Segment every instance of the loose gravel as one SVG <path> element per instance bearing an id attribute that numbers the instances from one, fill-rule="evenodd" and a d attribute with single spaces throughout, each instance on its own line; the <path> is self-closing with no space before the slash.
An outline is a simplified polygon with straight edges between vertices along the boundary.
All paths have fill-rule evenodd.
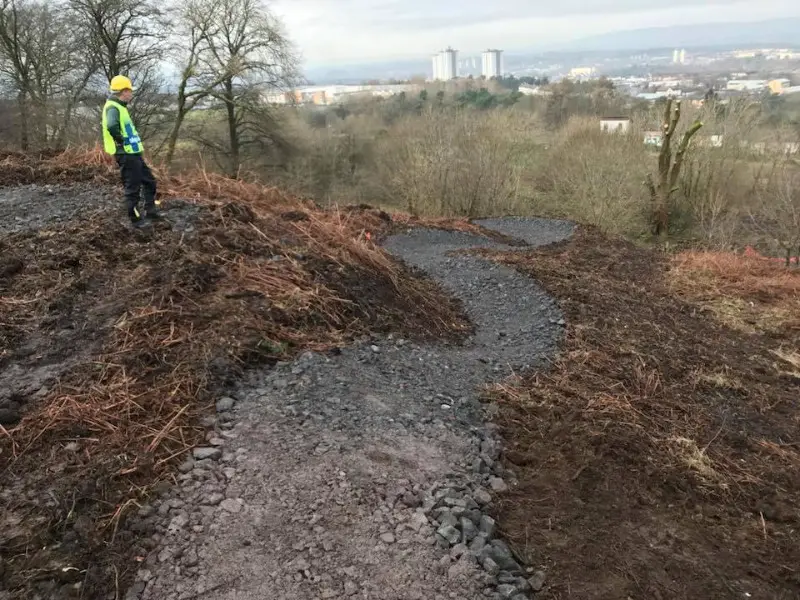
<path id="1" fill-rule="evenodd" d="M 0 234 L 6 234 L 29 230 L 38 230 L 50 226 L 73 221 L 98 209 L 116 209 L 121 211 L 121 196 L 91 184 L 79 184 L 67 186 L 32 184 L 10 188 L 0 188 Z M 64 198 L 70 198 L 67 203 Z"/>
<path id="2" fill-rule="evenodd" d="M 98 211 L 117 213 L 124 224 L 128 222 L 121 191 L 105 186 L 86 183 L 65 185 L 45 185 L 35 184 L 12 187 L 0 187 L 0 235 L 29 231 L 34 231 L 63 224 L 68 224 L 80 219 L 91 219 Z M 180 199 L 169 200 L 169 226 L 173 231 L 192 232 L 194 228 L 192 223 L 201 209 L 196 205 Z"/>
<path id="3" fill-rule="evenodd" d="M 500 244 L 470 234 L 432 230 L 414 230 L 388 239 L 386 249 L 407 264 L 424 270 L 460 299 L 476 327 L 475 335 L 463 345 L 418 345 L 394 338 L 373 339 L 328 355 L 310 353 L 267 371 L 255 373 L 216 401 L 217 416 L 209 419 L 207 441 L 180 464 L 177 483 L 139 511 L 131 526 L 144 537 L 139 553 L 145 557 L 127 600 L 187 600 L 200 597 L 221 600 L 363 598 L 386 600 L 499 599 L 525 600 L 546 584 L 545 573 L 522 563 L 500 538 L 492 516 L 496 495 L 517 484 L 514 473 L 503 468 L 501 444 L 479 400 L 480 386 L 521 369 L 542 367 L 557 349 L 564 322 L 556 305 L 533 281 L 508 268 L 480 258 L 452 252 L 472 248 L 502 248 Z M 570 236 L 573 226 L 564 222 L 513 219 L 487 221 L 480 224 L 533 245 L 547 244 Z"/>

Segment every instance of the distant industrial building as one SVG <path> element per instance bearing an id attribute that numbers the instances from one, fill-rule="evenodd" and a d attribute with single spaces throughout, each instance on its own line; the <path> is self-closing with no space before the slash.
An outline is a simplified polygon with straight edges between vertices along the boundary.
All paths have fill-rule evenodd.
<path id="1" fill-rule="evenodd" d="M 447 81 L 458 77 L 458 51 L 448 47 L 448 48 L 432 56 L 433 80 L 442 81 Z"/>
<path id="2" fill-rule="evenodd" d="M 548 96 L 552 95 L 552 91 L 546 89 L 540 86 L 533 86 L 524 84 L 519 86 L 519 92 L 524 95 L 535 96 Z"/>
<path id="3" fill-rule="evenodd" d="M 593 67 L 575 67 L 570 70 L 569 75 L 572 78 L 579 78 L 577 79 L 586 78 L 590 78 L 594 76 L 597 70 Z"/>
<path id="4" fill-rule="evenodd" d="M 743 80 L 730 80 L 727 82 L 726 89 L 736 91 L 756 91 L 765 89 L 768 87 L 769 81 L 765 80 Z"/>
<path id="5" fill-rule="evenodd" d="M 677 98 L 683 96 L 682 90 L 678 89 L 669 88 L 665 90 L 663 89 L 652 92 L 641 92 L 635 95 L 635 97 L 644 100 L 653 101 L 665 98 Z"/>
<path id="6" fill-rule="evenodd" d="M 503 73 L 502 58 L 502 50 L 492 49 L 488 49 L 482 53 L 482 75 L 487 79 L 498 77 L 502 77 Z"/>
<path id="7" fill-rule="evenodd" d="M 791 87 L 791 81 L 788 79 L 782 78 L 769 81 L 767 85 L 771 93 L 775 95 L 781 95 L 787 89 Z"/>
<path id="8" fill-rule="evenodd" d="M 310 104 L 322 106 L 338 104 L 345 101 L 359 97 L 388 97 L 403 93 L 418 93 L 422 87 L 414 84 L 380 84 L 378 85 L 340 85 L 318 86 L 303 86 L 290 91 L 267 94 L 264 99 L 271 104 Z"/>

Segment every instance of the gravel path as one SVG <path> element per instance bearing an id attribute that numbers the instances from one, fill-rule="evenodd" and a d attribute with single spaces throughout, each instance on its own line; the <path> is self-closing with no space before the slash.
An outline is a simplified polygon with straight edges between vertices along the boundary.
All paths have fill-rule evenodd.
<path id="1" fill-rule="evenodd" d="M 80 215 L 90 213 L 98 209 L 113 210 L 121 210 L 121 195 L 102 187 L 91 184 L 79 184 L 67 186 L 33 184 L 9 188 L 0 188 L 0 235 L 27 230 L 37 230 L 54 225 L 73 221 Z"/>
<path id="2" fill-rule="evenodd" d="M 180 467 L 179 483 L 141 511 L 131 526 L 150 535 L 140 550 L 146 556 L 127 600 L 215 599 L 220 600 L 296 600 L 344 598 L 423 600 L 497 598 L 527 599 L 544 584 L 544 573 L 521 564 L 499 537 L 491 516 L 494 494 L 515 485 L 514 473 L 504 471 L 500 461 L 501 447 L 478 399 L 479 385 L 506 377 L 514 370 L 540 366 L 556 349 L 564 323 L 555 303 L 531 280 L 510 269 L 476 257 L 447 254 L 458 249 L 502 246 L 471 234 L 416 229 L 388 240 L 385 248 L 400 259 L 429 273 L 462 301 L 477 330 L 464 346 L 418 345 L 391 338 L 370 341 L 331 355 L 307 353 L 294 362 L 254 375 L 218 402 L 216 418 L 209 420 L 208 442 Z M 555 221 L 504 219 L 481 224 L 536 246 L 569 237 L 572 225 Z"/>

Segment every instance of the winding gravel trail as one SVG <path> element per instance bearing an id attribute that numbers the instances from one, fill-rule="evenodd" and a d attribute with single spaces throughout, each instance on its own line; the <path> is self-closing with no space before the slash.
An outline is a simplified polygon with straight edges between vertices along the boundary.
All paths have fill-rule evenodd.
<path id="1" fill-rule="evenodd" d="M 544 584 L 543 573 L 520 564 L 499 537 L 491 517 L 494 494 L 514 485 L 514 473 L 505 472 L 499 460 L 501 448 L 478 400 L 480 385 L 507 377 L 514 370 L 541 366 L 556 350 L 564 324 L 556 304 L 533 281 L 508 268 L 477 257 L 449 253 L 469 248 L 498 248 L 502 245 L 470 234 L 432 230 L 415 230 L 388 239 L 386 249 L 407 264 L 423 269 L 460 300 L 477 327 L 474 336 L 463 345 L 418 345 L 390 338 L 349 348 L 336 355 L 305 354 L 295 361 L 253 376 L 228 397 L 220 398 L 206 446 L 195 449 L 194 458 L 181 465 L 179 484 L 152 505 L 143 507 L 132 525 L 141 531 L 156 531 L 143 550 L 150 550 L 127 599 L 297 600 L 342 598 L 423 600 L 497 598 L 527 599 Z M 502 218 L 479 224 L 536 246 L 568 238 L 573 227 L 566 222 Z"/>

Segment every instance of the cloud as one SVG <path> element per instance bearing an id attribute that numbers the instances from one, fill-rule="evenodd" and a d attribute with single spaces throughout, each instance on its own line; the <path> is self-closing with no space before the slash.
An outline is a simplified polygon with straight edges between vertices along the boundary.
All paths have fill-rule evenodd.
<path id="1" fill-rule="evenodd" d="M 611 31 L 635 28 L 709 22 L 758 20 L 787 16 L 800 16 L 800 7 L 795 0 L 763 0 L 758 2 L 735 0 L 671 0 L 666 9 L 663 2 L 652 0 L 461 0 L 285 0 L 274 0 L 272 8 L 286 23 L 288 32 L 309 64 L 333 64 L 352 61 L 367 62 L 391 58 L 423 58 L 449 44 L 469 53 L 491 46 L 513 49 L 531 48 Z"/>

